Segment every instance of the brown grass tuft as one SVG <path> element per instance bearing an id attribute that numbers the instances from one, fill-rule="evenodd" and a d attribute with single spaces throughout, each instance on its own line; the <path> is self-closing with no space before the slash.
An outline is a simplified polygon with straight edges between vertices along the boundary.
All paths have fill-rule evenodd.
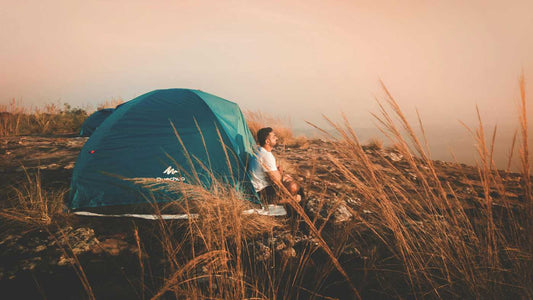
<path id="1" fill-rule="evenodd" d="M 115 108 L 119 105 L 125 102 L 124 101 L 122 98 L 113 98 L 111 99 L 105 100 L 104 102 L 98 105 L 97 106 L 97 110 L 100 110 L 108 108 Z"/>
<path id="2" fill-rule="evenodd" d="M 284 121 L 280 118 L 278 118 L 271 116 L 259 111 L 244 111 L 244 115 L 249 128 L 251 132 L 255 138 L 258 130 L 265 127 L 272 127 L 276 134 L 279 138 L 279 144 L 290 147 L 305 147 L 308 143 L 307 138 L 301 136 L 295 137 L 290 126 Z"/>
<path id="3" fill-rule="evenodd" d="M 63 197 L 68 192 L 66 189 L 57 191 L 48 191 L 43 189 L 41 183 L 41 177 L 38 171 L 33 177 L 25 168 L 26 182 L 20 187 L 13 187 L 16 196 L 9 200 L 9 207 L 0 210 L 0 217 L 6 220 L 18 222 L 37 227 L 47 226 L 51 224 L 55 216 L 62 214 L 63 208 Z"/>
<path id="4" fill-rule="evenodd" d="M 367 147 L 370 149 L 375 150 L 382 150 L 384 144 L 382 140 L 378 138 L 371 138 L 368 142 L 366 146 Z"/>
<path id="5" fill-rule="evenodd" d="M 9 136 L 35 134 L 78 133 L 82 124 L 87 117 L 87 112 L 79 108 L 72 108 L 69 104 L 64 104 L 62 110 L 58 104 L 53 103 L 47 104 L 41 107 L 26 108 L 21 101 L 16 101 L 14 98 L 9 105 L 0 105 L 0 136 Z"/>
<path id="6" fill-rule="evenodd" d="M 533 217 L 531 212 L 520 213 L 520 205 L 508 201 L 504 196 L 502 200 L 507 215 L 504 219 L 494 213 L 491 192 L 496 191 L 501 195 L 505 195 L 505 187 L 501 176 L 496 172 L 492 159 L 496 130 L 492 131 L 490 143 L 486 143 L 485 131 L 480 116 L 478 128 L 472 131 L 477 145 L 480 159 L 478 170 L 483 189 L 483 197 L 477 199 L 479 210 L 472 215 L 465 207 L 450 184 L 439 177 L 439 173 L 430 157 L 425 136 L 419 137 L 408 122 L 396 101 L 383 84 L 386 95 L 384 103 L 380 102 L 381 115 L 374 115 L 382 127 L 383 132 L 415 176 L 407 176 L 385 157 L 380 158 L 394 173 L 376 167 L 371 156 L 364 151 L 355 132 L 345 117 L 345 124 L 339 124 L 327 119 L 341 137 L 340 143 L 335 143 L 339 156 L 328 156 L 340 173 L 355 189 L 354 193 L 364 199 L 361 209 L 372 212 L 368 215 L 349 208 L 357 221 L 366 226 L 403 266 L 405 277 L 415 297 L 446 297 L 454 295 L 459 291 L 461 296 L 482 298 L 508 295 L 509 291 L 527 297 L 531 295 L 531 258 L 528 254 L 528 243 L 519 232 Z M 524 108 L 522 108 L 522 126 L 527 128 Z M 527 143 L 523 143 L 521 153 L 527 153 Z M 527 141 L 527 130 L 522 129 L 523 139 Z M 525 174 L 529 171 L 523 158 Z M 420 119 L 421 133 L 425 133 Z M 348 163 L 339 159 L 348 157 Z M 506 249 L 514 249 L 512 254 Z"/>
<path id="7" fill-rule="evenodd" d="M 0 136 L 9 136 L 21 134 L 20 133 L 23 117 L 26 113 L 26 109 L 19 103 L 21 102 L 14 99 L 12 99 L 9 105 L 0 105 Z"/>

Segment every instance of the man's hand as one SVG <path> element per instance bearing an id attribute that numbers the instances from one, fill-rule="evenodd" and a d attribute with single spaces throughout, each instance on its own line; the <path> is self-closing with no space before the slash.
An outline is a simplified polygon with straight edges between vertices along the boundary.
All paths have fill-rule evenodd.
<path id="1" fill-rule="evenodd" d="M 293 180 L 292 176 L 288 174 L 284 174 L 286 175 L 282 175 L 282 182 L 286 182 L 291 181 Z"/>
<path id="2" fill-rule="evenodd" d="M 287 204 L 292 201 L 298 203 L 302 202 L 301 201 L 301 195 L 298 194 L 298 195 L 287 197 L 282 198 L 279 202 L 281 204 Z"/>

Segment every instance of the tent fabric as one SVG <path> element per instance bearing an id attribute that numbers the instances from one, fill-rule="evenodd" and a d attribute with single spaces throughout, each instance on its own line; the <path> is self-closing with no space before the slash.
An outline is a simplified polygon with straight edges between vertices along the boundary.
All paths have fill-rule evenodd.
<path id="1" fill-rule="evenodd" d="M 99 126 L 112 114 L 115 109 L 111 108 L 107 108 L 109 109 L 105 109 L 99 110 L 90 115 L 84 122 L 81 127 L 80 133 L 79 135 L 83 137 L 87 137 L 91 136 L 98 126 Z"/>
<path id="2" fill-rule="evenodd" d="M 98 128 L 87 141 L 79 154 L 73 173 L 70 193 L 67 206 L 75 210 L 85 208 L 148 203 L 146 195 L 153 197 L 150 201 L 163 202 L 175 200 L 180 196 L 172 191 L 164 189 L 154 196 L 142 187 L 126 178 L 153 178 L 163 183 L 168 180 L 179 181 L 188 184 L 199 184 L 207 188 L 211 186 L 213 177 L 231 185 L 240 190 L 253 202 L 260 203 L 252 186 L 246 167 L 253 154 L 255 143 L 242 114 L 237 104 L 202 91 L 185 89 L 164 89 L 150 92 L 120 105 Z"/>

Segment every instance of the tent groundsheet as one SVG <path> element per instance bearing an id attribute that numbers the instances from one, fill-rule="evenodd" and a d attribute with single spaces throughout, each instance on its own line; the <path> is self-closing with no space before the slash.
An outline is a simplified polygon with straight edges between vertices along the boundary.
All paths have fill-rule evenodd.
<path id="1" fill-rule="evenodd" d="M 167 220 L 180 220 L 195 219 L 200 216 L 197 214 L 103 214 L 84 211 L 77 211 L 73 213 L 80 216 L 99 217 L 111 217 L 122 218 L 126 217 L 150 220 L 156 220 L 160 219 Z M 260 209 L 249 209 L 242 212 L 243 215 L 250 215 L 254 214 L 272 216 L 286 216 L 287 213 L 284 207 L 280 205 L 269 205 Z"/>

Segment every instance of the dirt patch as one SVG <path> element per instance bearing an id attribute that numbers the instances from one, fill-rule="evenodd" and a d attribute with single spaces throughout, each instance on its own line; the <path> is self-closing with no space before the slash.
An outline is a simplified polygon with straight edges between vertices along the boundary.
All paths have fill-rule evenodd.
<path id="1" fill-rule="evenodd" d="M 165 276 L 165 263 L 160 243 L 154 235 L 157 228 L 157 222 L 126 219 L 98 219 L 64 214 L 60 220 L 47 228 L 29 230 L 12 223 L 3 223 L 0 234 L 0 290 L 17 293 L 25 297 L 70 298 L 85 297 L 84 289 L 76 275 L 81 265 L 97 294 L 125 298 L 139 297 L 137 284 L 144 274 L 140 268 L 139 259 L 146 261 L 151 269 L 150 278 L 143 278 L 157 287 L 157 276 Z M 347 237 L 342 235 L 346 226 L 356 235 L 362 237 L 366 244 L 345 243 L 342 249 L 336 250 L 343 263 L 353 269 L 349 275 L 355 279 L 364 279 L 358 271 L 364 266 L 371 265 L 374 258 L 390 255 L 385 247 L 375 248 L 379 242 L 360 224 L 353 224 L 354 214 L 371 215 L 376 213 L 364 208 L 365 199 L 360 196 L 328 158 L 331 154 L 347 165 L 353 158 L 341 156 L 333 142 L 312 140 L 305 143 L 305 147 L 280 147 L 274 151 L 284 168 L 305 188 L 308 198 L 304 205 L 305 210 L 321 229 L 324 237 L 333 243 Z M 73 168 L 77 157 L 87 139 L 76 137 L 12 137 L 0 139 L 0 206 L 9 206 L 9 199 L 14 196 L 14 189 L 40 172 L 43 189 L 52 190 L 68 189 Z M 303 251 L 313 251 L 313 256 L 328 262 L 328 257 L 320 250 L 319 243 L 305 226 L 301 226 L 296 220 L 297 231 L 288 231 L 282 228 L 274 230 L 271 236 L 263 236 L 249 242 L 249 250 L 258 263 L 274 258 L 283 264 L 297 263 Z M 476 210 L 482 198 L 486 196 L 476 168 L 447 162 L 435 161 L 435 169 L 439 179 L 450 184 L 455 194 L 448 197 L 458 197 L 466 210 Z M 420 184 L 420 180 L 402 155 L 393 150 L 366 148 L 374 168 L 392 176 L 403 176 L 415 184 Z M 523 192 L 520 174 L 504 174 L 506 189 L 504 194 L 494 189 L 487 192 L 494 201 L 494 210 L 504 210 L 499 201 L 504 197 L 519 206 Z M 377 292 L 366 292 L 371 296 L 383 296 Z M 424 222 L 420 221 L 409 226 L 424 226 Z M 342 282 L 342 278 L 330 278 L 331 285 L 336 279 Z M 380 279 L 369 280 L 375 285 Z M 370 284 L 369 291 L 375 288 Z"/>

